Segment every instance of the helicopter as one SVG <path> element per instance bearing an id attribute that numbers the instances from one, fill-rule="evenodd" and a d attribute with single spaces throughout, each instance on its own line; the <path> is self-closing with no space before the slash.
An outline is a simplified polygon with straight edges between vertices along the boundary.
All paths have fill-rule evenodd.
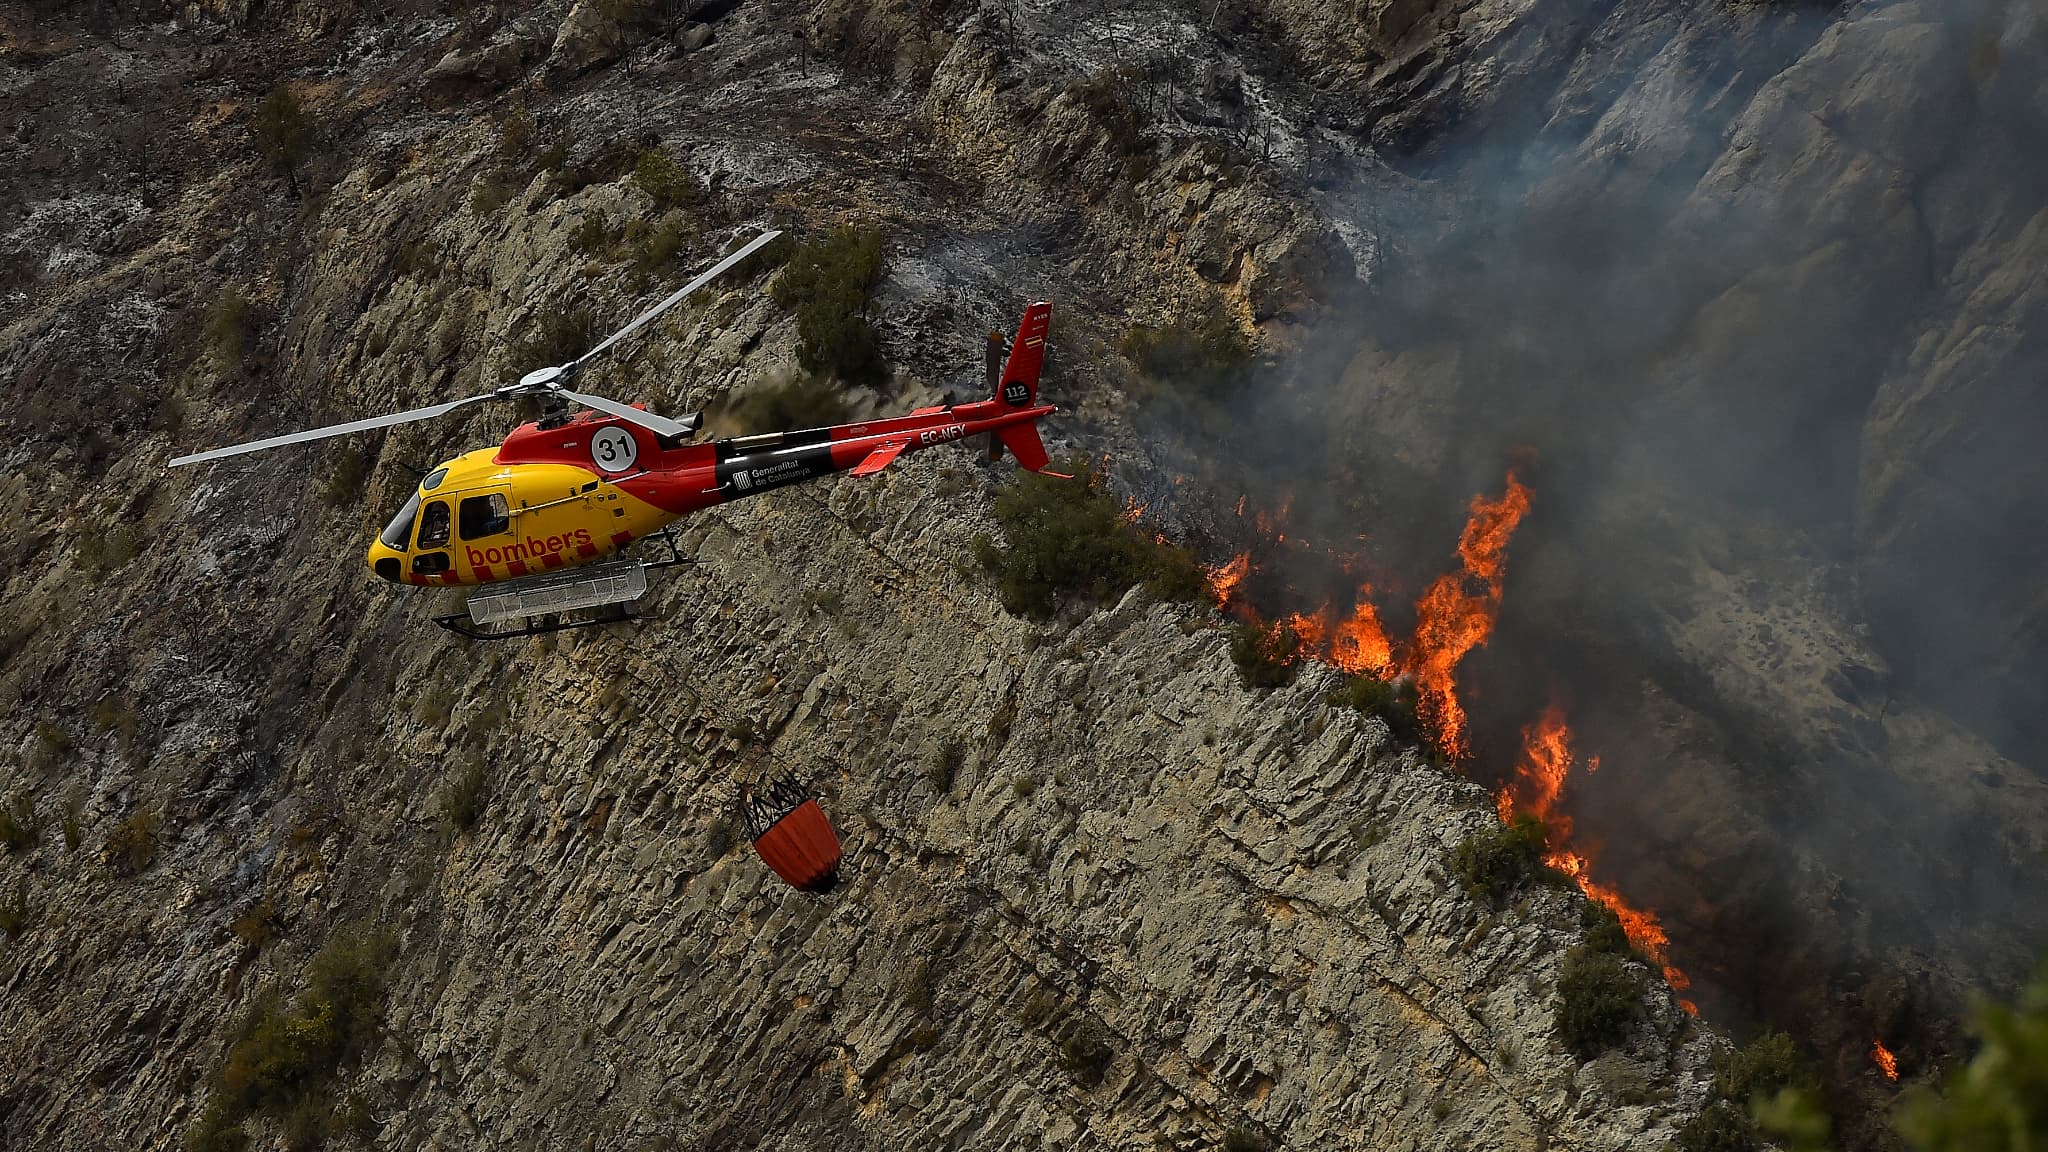
<path id="1" fill-rule="evenodd" d="M 378 578 L 396 584 L 423 587 L 474 586 L 466 611 L 433 618 L 444 628 L 475 639 L 505 639 L 632 619 L 651 570 L 685 563 L 669 528 L 692 512 L 843 471 L 858 477 L 876 475 L 905 453 L 985 436 L 992 461 L 1006 448 L 1024 469 L 1053 475 L 1036 423 L 1058 410 L 1036 399 L 1052 310 L 1046 301 L 1029 304 L 1012 343 L 990 332 L 983 354 L 991 392 L 985 399 L 919 408 L 902 416 L 692 443 L 702 412 L 673 418 L 566 386 L 598 356 L 780 235 L 773 230 L 763 233 L 566 365 L 539 368 L 490 392 L 419 408 L 174 457 L 172 468 L 437 417 L 485 400 L 537 397 L 543 406 L 539 419 L 516 426 L 498 447 L 467 452 L 427 470 L 409 498 L 367 548 L 366 563 Z M 622 558 L 621 550 L 658 536 L 667 552 L 651 560 Z"/>

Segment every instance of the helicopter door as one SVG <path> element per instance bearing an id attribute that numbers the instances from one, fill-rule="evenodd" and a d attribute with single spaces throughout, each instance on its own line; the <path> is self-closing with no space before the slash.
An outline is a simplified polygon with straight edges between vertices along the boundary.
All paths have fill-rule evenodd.
<path id="1" fill-rule="evenodd" d="M 446 573 L 451 565 L 449 548 L 451 536 L 451 515 L 448 500 L 435 499 L 425 503 L 421 509 L 415 557 L 412 562 L 414 574 L 422 576 L 439 576 Z"/>
<path id="2" fill-rule="evenodd" d="M 499 490 L 464 493 L 460 498 L 457 513 L 457 528 L 464 556 L 476 580 L 487 583 L 524 573 L 523 551 L 515 548 L 511 533 L 513 517 L 506 494 Z"/>

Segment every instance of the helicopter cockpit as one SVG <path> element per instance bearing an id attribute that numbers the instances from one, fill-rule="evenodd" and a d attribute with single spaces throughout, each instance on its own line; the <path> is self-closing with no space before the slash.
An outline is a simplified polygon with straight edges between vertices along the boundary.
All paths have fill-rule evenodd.
<path id="1" fill-rule="evenodd" d="M 412 571 L 419 575 L 439 575 L 449 567 L 449 554 L 445 552 L 450 536 L 450 514 L 448 501 L 428 498 L 446 479 L 450 468 L 442 466 L 424 476 L 419 487 L 408 499 L 377 538 L 382 550 L 400 553 L 412 552 L 416 542 L 419 550 L 412 558 Z M 395 583 L 404 582 L 403 562 L 398 556 L 377 554 L 381 549 L 372 548 L 372 569 L 379 577 Z M 415 525 L 419 533 L 415 542 Z"/>

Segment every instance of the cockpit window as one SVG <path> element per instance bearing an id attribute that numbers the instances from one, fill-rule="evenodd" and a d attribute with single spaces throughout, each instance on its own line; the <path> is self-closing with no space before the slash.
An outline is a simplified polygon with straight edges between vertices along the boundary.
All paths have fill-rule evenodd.
<path id="1" fill-rule="evenodd" d="M 510 527 L 509 504 L 501 493 L 488 493 L 483 495 L 464 498 L 460 503 L 458 516 L 460 533 L 464 540 L 474 540 L 502 533 Z"/>
<path id="2" fill-rule="evenodd" d="M 448 470 L 445 466 L 434 470 L 425 476 L 421 482 L 421 490 L 426 491 L 432 491 L 438 488 L 447 475 Z"/>
<path id="3" fill-rule="evenodd" d="M 408 548 L 420 499 L 418 494 L 414 493 L 390 522 L 379 537 L 381 543 L 390 548 L 403 551 Z"/>
<path id="4" fill-rule="evenodd" d="M 422 550 L 444 547 L 449 543 L 451 528 L 449 505 L 440 499 L 426 503 L 422 516 L 418 544 Z"/>

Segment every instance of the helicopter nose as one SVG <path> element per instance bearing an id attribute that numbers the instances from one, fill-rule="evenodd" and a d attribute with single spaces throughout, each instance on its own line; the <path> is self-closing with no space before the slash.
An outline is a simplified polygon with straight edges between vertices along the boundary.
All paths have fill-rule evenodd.
<path id="1" fill-rule="evenodd" d="M 380 546 L 374 546 L 370 551 L 368 557 L 372 571 L 380 578 L 393 583 L 401 583 L 401 560 Z"/>

